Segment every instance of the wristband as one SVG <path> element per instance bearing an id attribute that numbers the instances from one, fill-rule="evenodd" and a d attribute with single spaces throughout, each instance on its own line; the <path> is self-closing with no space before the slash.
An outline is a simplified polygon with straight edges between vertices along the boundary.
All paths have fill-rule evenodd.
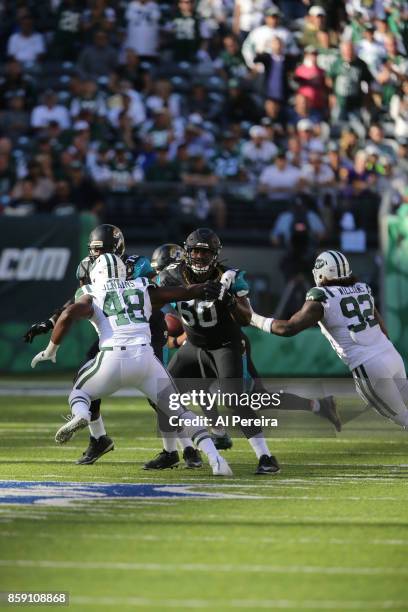
<path id="1" fill-rule="evenodd" d="M 251 321 L 251 325 L 260 329 L 265 332 L 271 333 L 271 326 L 274 320 L 274 318 L 267 318 L 255 313 L 256 312 L 252 312 Z"/>
<path id="2" fill-rule="evenodd" d="M 59 345 L 54 344 L 51 340 L 48 345 L 44 351 L 44 355 L 47 357 L 51 358 L 55 356 L 59 348 Z"/>

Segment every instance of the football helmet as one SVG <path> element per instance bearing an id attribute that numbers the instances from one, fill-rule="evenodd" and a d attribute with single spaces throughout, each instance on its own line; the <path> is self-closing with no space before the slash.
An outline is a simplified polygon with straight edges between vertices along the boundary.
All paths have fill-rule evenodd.
<path id="1" fill-rule="evenodd" d="M 220 240 L 216 234 L 210 228 L 198 228 L 189 235 L 184 243 L 184 247 L 186 254 L 186 266 L 197 276 L 203 276 L 208 275 L 217 264 L 220 251 L 222 247 Z"/>
<path id="2" fill-rule="evenodd" d="M 103 252 L 113 253 L 121 258 L 125 251 L 125 243 L 123 234 L 119 228 L 113 225 L 107 224 L 103 224 L 98 226 L 90 233 L 88 245 L 89 255 L 93 259 L 98 257 Z"/>
<path id="3" fill-rule="evenodd" d="M 340 251 L 325 251 L 318 255 L 312 271 L 313 273 L 314 280 L 317 286 L 321 285 L 323 279 L 331 280 L 336 279 L 342 279 L 349 278 L 352 273 L 348 260 Z"/>
<path id="4" fill-rule="evenodd" d="M 153 253 L 151 260 L 151 266 L 156 272 L 160 272 L 170 264 L 179 262 L 183 259 L 184 255 L 184 248 L 176 244 L 170 243 L 166 243 L 156 248 Z"/>
<path id="5" fill-rule="evenodd" d="M 126 270 L 126 266 L 120 257 L 111 253 L 104 253 L 97 258 L 91 267 L 90 274 L 91 283 L 98 285 L 104 284 L 106 281 L 114 279 L 124 281 L 127 275 Z"/>

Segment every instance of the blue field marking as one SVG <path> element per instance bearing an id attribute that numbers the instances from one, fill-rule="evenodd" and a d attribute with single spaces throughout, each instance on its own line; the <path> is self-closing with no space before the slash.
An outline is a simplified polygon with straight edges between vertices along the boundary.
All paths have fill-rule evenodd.
<path id="1" fill-rule="evenodd" d="M 68 505 L 75 502 L 120 499 L 153 499 L 157 498 L 176 499 L 227 499 L 248 498 L 248 496 L 235 493 L 223 493 L 216 491 L 205 491 L 203 485 L 171 485 L 138 483 L 132 484 L 68 482 L 46 481 L 0 481 L 0 504 L 17 505 Z M 252 498 L 260 496 L 249 496 Z"/>

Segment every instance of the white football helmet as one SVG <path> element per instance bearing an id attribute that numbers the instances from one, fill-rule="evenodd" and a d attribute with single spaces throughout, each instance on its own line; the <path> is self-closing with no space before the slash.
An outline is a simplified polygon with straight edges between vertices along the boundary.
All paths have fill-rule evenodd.
<path id="1" fill-rule="evenodd" d="M 95 261 L 90 271 L 91 284 L 103 284 L 107 281 L 113 279 L 122 281 L 126 279 L 127 274 L 125 265 L 121 258 L 111 253 L 103 253 Z"/>
<path id="2" fill-rule="evenodd" d="M 325 251 L 318 255 L 314 265 L 313 272 L 314 280 L 317 286 L 320 286 L 322 281 L 324 278 L 328 280 L 349 278 L 352 273 L 348 260 L 341 252 L 335 251 Z"/>

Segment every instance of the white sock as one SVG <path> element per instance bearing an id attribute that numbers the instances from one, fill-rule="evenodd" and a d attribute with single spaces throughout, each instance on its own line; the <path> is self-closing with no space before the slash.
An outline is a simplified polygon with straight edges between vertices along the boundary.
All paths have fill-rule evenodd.
<path id="1" fill-rule="evenodd" d="M 98 439 L 102 436 L 106 435 L 106 431 L 104 425 L 103 420 L 101 416 L 96 420 L 92 421 L 90 421 L 89 425 L 90 435 L 96 439 Z"/>
<path id="2" fill-rule="evenodd" d="M 264 455 L 270 456 L 271 454 L 266 443 L 266 441 L 262 434 L 258 434 L 247 440 L 253 449 L 258 459 Z"/>
<path id="3" fill-rule="evenodd" d="M 211 438 L 206 438 L 202 440 L 198 443 L 198 444 L 199 449 L 207 456 L 210 464 L 214 463 L 214 462 L 220 455 L 216 448 L 215 447 L 213 442 Z"/>
<path id="4" fill-rule="evenodd" d="M 90 421 L 90 414 L 89 405 L 84 401 L 82 402 L 76 402 L 72 409 L 71 410 L 72 414 L 74 417 L 78 416 L 82 418 L 85 418 L 89 423 Z"/>
<path id="5" fill-rule="evenodd" d="M 189 438 L 184 436 L 182 436 L 178 438 L 178 442 L 182 450 L 189 447 L 194 447 L 193 441 Z"/>
<path id="6" fill-rule="evenodd" d="M 173 452 L 177 450 L 177 439 L 176 435 L 172 436 L 166 436 L 162 434 L 163 448 L 168 452 Z"/>

